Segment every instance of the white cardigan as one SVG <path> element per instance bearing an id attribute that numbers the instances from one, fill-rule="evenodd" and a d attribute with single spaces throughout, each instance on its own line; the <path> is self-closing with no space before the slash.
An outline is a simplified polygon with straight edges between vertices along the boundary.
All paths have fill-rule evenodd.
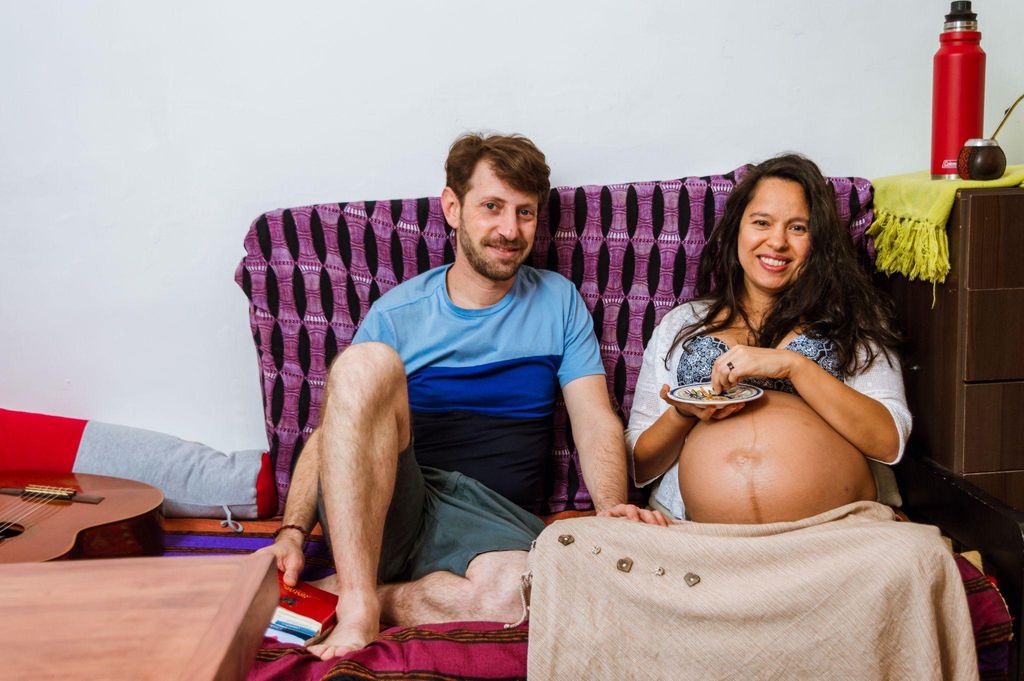
<path id="1" fill-rule="evenodd" d="M 676 384 L 676 369 L 683 351 L 681 342 L 672 348 L 673 341 L 680 330 L 696 321 L 706 309 L 706 303 L 687 302 L 673 309 L 660 322 L 645 350 L 641 368 L 633 395 L 633 401 L 626 431 L 626 440 L 631 462 L 633 449 L 641 434 L 670 407 L 658 394 L 663 383 L 672 386 Z M 891 414 L 899 439 L 899 451 L 893 465 L 902 458 L 911 429 L 912 418 L 907 406 L 899 360 L 893 355 L 888 362 L 882 352 L 870 367 L 846 378 L 845 383 L 850 387 L 880 402 Z M 678 518 L 684 517 L 684 506 L 678 482 L 678 460 L 660 477 L 660 481 L 652 493 L 653 498 Z M 892 471 L 883 463 L 869 458 L 870 467 L 875 477 L 879 503 L 899 506 L 901 502 Z M 636 481 L 634 468 L 634 480 L 637 487 L 643 487 L 658 479 Z"/>

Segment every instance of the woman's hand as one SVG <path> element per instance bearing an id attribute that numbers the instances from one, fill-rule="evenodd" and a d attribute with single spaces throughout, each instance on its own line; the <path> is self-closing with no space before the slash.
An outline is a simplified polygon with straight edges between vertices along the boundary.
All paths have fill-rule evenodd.
<path id="1" fill-rule="evenodd" d="M 711 404 L 703 406 L 677 402 L 668 397 L 669 389 L 668 384 L 663 384 L 660 393 L 660 398 L 674 408 L 678 414 L 684 417 L 693 417 L 705 422 L 723 419 L 735 413 L 744 407 L 746 403 L 730 404 Z"/>
<path id="2" fill-rule="evenodd" d="M 712 389 L 719 394 L 724 393 L 748 377 L 789 379 L 802 361 L 809 361 L 806 357 L 794 351 L 786 349 L 760 348 L 737 344 L 721 355 L 714 363 L 711 376 Z"/>

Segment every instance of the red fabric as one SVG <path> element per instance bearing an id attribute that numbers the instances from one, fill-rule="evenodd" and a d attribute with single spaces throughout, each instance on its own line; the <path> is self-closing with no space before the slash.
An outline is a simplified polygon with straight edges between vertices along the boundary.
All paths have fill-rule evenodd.
<path id="1" fill-rule="evenodd" d="M 26 469 L 59 472 L 72 472 L 82 435 L 88 420 L 77 419 L 0 409 L 0 470 Z"/>
<path id="2" fill-rule="evenodd" d="M 979 677 L 984 681 L 1008 678 L 1009 648 L 1012 637 L 1012 620 L 1005 602 L 990 580 L 965 558 L 957 553 L 955 557 L 957 566 L 963 580 L 972 621 L 979 660 Z"/>
<path id="3" fill-rule="evenodd" d="M 272 516 L 276 513 L 278 504 L 277 490 L 275 484 L 272 460 L 268 452 L 264 452 L 261 459 L 261 466 L 256 479 L 256 496 L 257 514 L 259 518 L 266 518 Z"/>
<path id="4" fill-rule="evenodd" d="M 528 628 L 524 625 L 506 630 L 500 622 L 459 622 L 387 629 L 370 646 L 341 658 L 323 661 L 302 648 L 279 643 L 266 638 L 248 677 L 248 681 L 270 681 L 274 679 L 288 679 L 294 681 L 309 681 L 327 678 L 364 679 L 428 679 L 432 681 L 450 681 L 466 679 L 526 679 Z"/>

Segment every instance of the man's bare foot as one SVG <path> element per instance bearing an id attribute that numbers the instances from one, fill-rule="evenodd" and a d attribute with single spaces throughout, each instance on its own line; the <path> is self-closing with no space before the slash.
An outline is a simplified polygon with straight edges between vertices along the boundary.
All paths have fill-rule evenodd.
<path id="1" fill-rule="evenodd" d="M 375 591 L 371 596 L 365 597 L 360 594 L 353 594 L 340 597 L 337 608 L 338 623 L 326 638 L 319 643 L 308 647 L 309 651 L 324 660 L 342 656 L 363 648 L 373 641 L 379 633 L 380 606 Z"/>

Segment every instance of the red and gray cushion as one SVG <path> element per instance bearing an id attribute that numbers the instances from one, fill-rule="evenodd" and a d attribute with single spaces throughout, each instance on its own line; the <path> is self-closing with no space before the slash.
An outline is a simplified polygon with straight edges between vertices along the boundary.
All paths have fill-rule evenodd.
<path id="1" fill-rule="evenodd" d="M 199 443 L 152 431 L 100 422 L 0 409 L 0 470 L 29 469 L 33 470 L 98 474 L 140 481 L 161 489 L 165 497 L 162 513 L 169 517 L 231 517 L 246 519 L 271 516 L 277 511 L 277 500 L 268 453 L 256 449 L 226 454 Z"/>

